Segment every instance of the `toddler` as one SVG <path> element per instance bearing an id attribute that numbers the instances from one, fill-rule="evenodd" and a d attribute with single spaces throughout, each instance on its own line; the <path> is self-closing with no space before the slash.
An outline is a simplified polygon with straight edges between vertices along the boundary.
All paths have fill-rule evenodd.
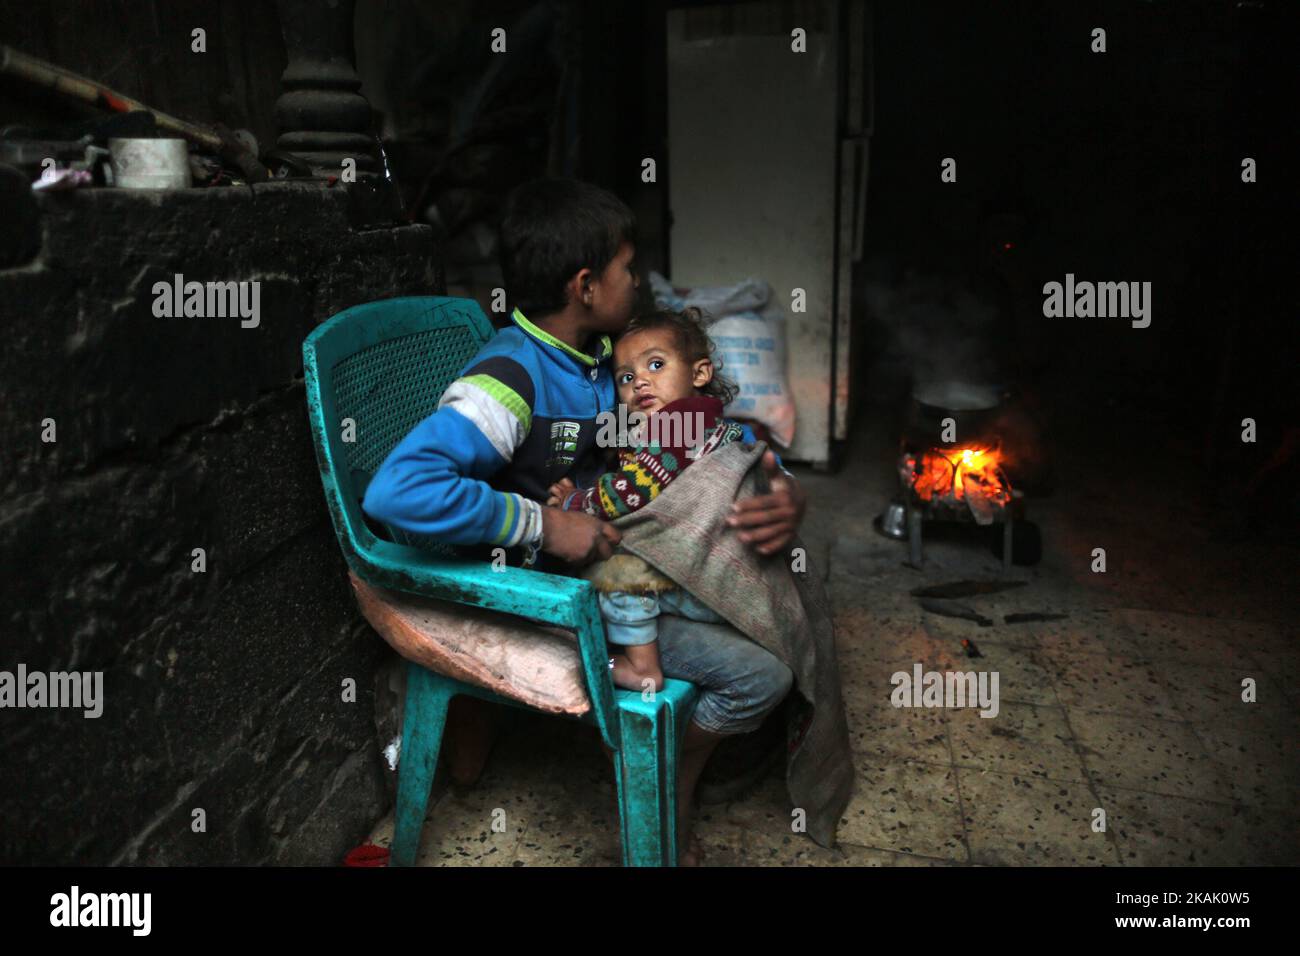
<path id="1" fill-rule="evenodd" d="M 613 348 L 613 376 L 619 402 L 645 417 L 629 435 L 629 445 L 618 452 L 616 469 L 598 477 L 592 487 L 578 490 L 568 477 L 550 486 L 547 504 L 611 520 L 644 507 L 695 459 L 737 439 L 754 440 L 746 427 L 721 417 L 724 406 L 735 395 L 735 386 L 716 374 L 710 356 L 711 344 L 701 324 L 699 309 L 688 308 L 683 312 L 662 311 L 634 318 Z M 637 594 L 621 591 L 599 594 L 598 598 L 608 641 L 624 650 L 610 661 L 615 685 L 641 691 L 649 681 L 657 691 L 663 682 L 657 645 L 657 616 L 664 611 L 701 622 L 721 623 L 725 620 L 680 587 L 655 594 Z"/>

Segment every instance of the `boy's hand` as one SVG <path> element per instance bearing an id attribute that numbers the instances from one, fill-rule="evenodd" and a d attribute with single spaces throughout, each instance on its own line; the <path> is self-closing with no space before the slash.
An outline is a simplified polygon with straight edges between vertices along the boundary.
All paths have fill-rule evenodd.
<path id="1" fill-rule="evenodd" d="M 548 497 L 545 503 L 548 507 L 559 507 L 567 496 L 576 490 L 576 485 L 570 478 L 565 477 L 550 486 L 548 490 Z"/>
<path id="2" fill-rule="evenodd" d="M 543 549 L 569 563 L 580 566 L 595 560 L 609 558 L 613 552 L 613 548 L 621 539 L 621 532 L 609 524 L 583 512 L 567 512 L 554 508 L 548 507 L 542 509 L 543 527 Z"/>
<path id="3" fill-rule="evenodd" d="M 778 469 L 773 451 L 769 450 L 764 453 L 761 463 L 767 475 L 771 492 L 764 495 L 755 495 L 733 504 L 732 513 L 727 520 L 728 525 L 740 529 L 737 536 L 760 554 L 770 555 L 786 547 L 792 539 L 803 517 L 806 504 L 806 495 L 793 479 Z"/>

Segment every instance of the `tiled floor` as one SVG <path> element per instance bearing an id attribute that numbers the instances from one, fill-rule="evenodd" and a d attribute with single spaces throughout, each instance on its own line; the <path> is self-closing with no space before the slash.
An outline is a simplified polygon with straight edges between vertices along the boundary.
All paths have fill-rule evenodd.
<path id="1" fill-rule="evenodd" d="M 978 541 L 929 543 L 923 572 L 906 568 L 903 546 L 875 535 L 870 525 L 891 491 L 886 436 L 860 429 L 853 456 L 835 475 L 800 473 L 813 503 L 803 531 L 834 600 L 840 665 L 858 782 L 832 850 L 792 832 L 783 778 L 773 776 L 742 801 L 700 808 L 697 828 L 707 865 L 1244 865 L 1300 863 L 1300 722 L 1295 693 L 1300 636 L 1286 621 L 1295 600 L 1267 581 L 1243 578 L 1240 550 L 1205 548 L 1201 566 L 1186 551 L 1197 543 L 1160 541 L 1173 525 L 1114 512 L 1126 503 L 1106 496 L 1105 479 L 1031 504 L 1046 541 L 1043 563 L 1011 573 L 1028 586 L 963 601 L 996 622 L 992 628 L 924 612 L 908 592 L 919 585 L 999 576 L 1000 565 Z M 613 777 L 590 729 L 563 721 L 512 714 L 482 780 L 468 793 L 445 792 L 431 808 L 419 862 L 425 865 L 614 865 L 620 860 Z M 928 670 L 997 671 L 1000 711 L 989 719 L 970 709 L 894 708 L 890 676 L 920 663 Z M 1062 621 L 1006 625 L 1002 617 L 1014 611 L 1068 613 Z M 1107 576 L 1090 572 L 1091 549 L 1100 541 L 1114 559 Z M 392 818 L 379 823 L 371 839 L 388 843 Z M 961 638 L 974 639 L 983 657 L 965 658 Z M 1243 679 L 1255 681 L 1256 702 L 1243 703 Z M 1092 512 L 1117 513 L 1113 526 Z"/>

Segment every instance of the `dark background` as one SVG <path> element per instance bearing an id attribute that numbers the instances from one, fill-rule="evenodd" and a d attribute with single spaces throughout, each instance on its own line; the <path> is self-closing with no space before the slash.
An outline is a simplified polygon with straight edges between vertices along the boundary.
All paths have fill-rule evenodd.
<path id="1" fill-rule="evenodd" d="M 40 199 L 40 256 L 0 270 L 0 491 L 2 668 L 106 670 L 108 709 L 99 722 L 53 711 L 0 714 L 0 862 L 336 862 L 383 813 L 392 788 L 377 751 L 393 732 L 389 658 L 353 609 L 316 475 L 302 399 L 300 341 L 314 325 L 346 306 L 390 295 L 472 291 L 493 277 L 492 227 L 509 186 L 541 173 L 577 175 L 616 190 L 640 215 L 645 267 L 671 268 L 667 183 L 641 184 L 639 158 L 686 146 L 667 142 L 663 3 L 363 2 L 356 18 L 358 67 L 405 202 L 405 222 L 356 224 L 340 194 L 290 189 L 230 197 L 211 189 L 162 206 L 101 192 Z M 1014 242 L 1006 280 L 991 287 L 1008 320 L 989 335 L 1043 415 L 1045 446 L 1071 442 L 1143 473 L 1145 457 L 1177 462 L 1181 479 L 1236 532 L 1295 540 L 1295 160 L 1289 146 L 1295 100 L 1295 14 L 1284 2 L 874 3 L 875 112 L 864 261 L 855 276 L 855 420 L 897 417 L 912 371 L 889 318 L 870 309 L 868 287 L 895 288 L 910 272 L 969 278 L 989 240 Z M 0 3 L 0 41 L 91 76 L 185 119 L 245 127 L 270 144 L 285 50 L 271 0 Z M 235 331 L 161 332 L 147 317 L 148 285 L 178 261 L 280 285 L 254 355 Z M 1153 323 L 1141 331 L 1120 320 L 1042 320 L 1041 284 L 1070 272 L 1080 280 L 1153 282 Z M 57 129 L 89 114 L 0 77 L 0 125 Z M 504 74 L 488 76 L 482 34 L 499 24 L 524 41 Z M 57 447 L 40 444 L 38 422 L 49 414 L 60 423 Z M 339 703 L 339 680 L 353 676 L 361 689 L 357 704 Z M 958 158 L 958 183 L 939 182 L 938 159 Z M 208 54 L 189 53 L 190 29 L 208 28 Z M 190 574 L 189 552 L 205 546 L 211 571 Z M 1088 52 L 1092 27 L 1107 28 L 1108 53 Z M 1241 418 L 1257 419 L 1258 444 L 1240 442 Z M 191 833 L 192 807 L 207 809 L 209 833 Z M 1256 158 L 1259 182 L 1242 184 L 1239 163 Z M 20 228 L 7 211 L 0 232 Z"/>

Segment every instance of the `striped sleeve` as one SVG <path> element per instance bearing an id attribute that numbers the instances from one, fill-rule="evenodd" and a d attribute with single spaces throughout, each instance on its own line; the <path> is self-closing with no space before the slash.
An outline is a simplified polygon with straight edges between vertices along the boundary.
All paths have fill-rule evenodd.
<path id="1" fill-rule="evenodd" d="M 435 412 L 412 431 L 381 466 L 369 488 L 363 506 L 369 515 L 394 526 L 457 544 L 486 544 L 540 546 L 542 526 L 541 505 L 518 494 L 496 491 L 486 480 L 510 462 L 531 427 L 534 392 L 532 380 L 520 364 L 508 358 L 494 357 L 476 363 L 446 389 Z"/>
<path id="2" fill-rule="evenodd" d="M 505 462 L 512 461 L 514 452 L 530 431 L 534 396 L 533 383 L 524 368 L 513 360 L 497 357 L 477 364 L 449 386 L 440 400 L 438 408 L 452 407 L 479 430 Z"/>
<path id="3" fill-rule="evenodd" d="M 535 396 L 533 380 L 519 363 L 506 357 L 493 357 L 473 365 L 444 392 L 438 408 L 450 407 L 466 418 L 484 437 L 507 464 L 529 433 Z M 541 545 L 541 504 L 516 493 L 497 492 L 501 499 L 500 522 L 488 543 L 511 547 L 517 545 Z"/>

